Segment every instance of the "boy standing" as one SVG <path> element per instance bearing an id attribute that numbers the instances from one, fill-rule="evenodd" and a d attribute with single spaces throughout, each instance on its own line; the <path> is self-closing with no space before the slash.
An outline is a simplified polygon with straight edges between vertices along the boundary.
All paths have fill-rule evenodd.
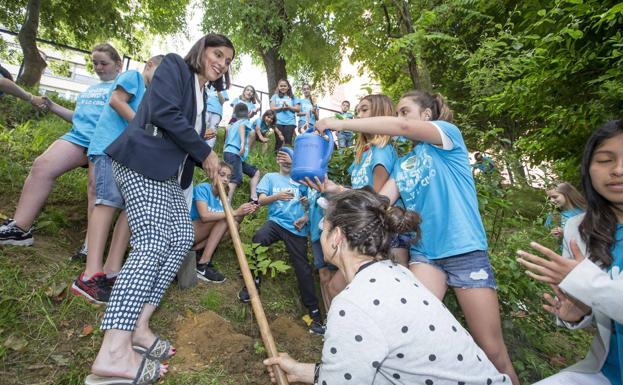
<path id="1" fill-rule="evenodd" d="M 292 161 L 292 148 L 283 148 L 278 152 L 277 161 L 279 168 L 279 173 L 267 173 L 261 180 L 257 187 L 260 205 L 268 205 L 268 221 L 253 235 L 252 242 L 267 246 L 280 240 L 284 242 L 297 278 L 299 290 L 303 303 L 307 308 L 312 321 L 310 328 L 310 332 L 318 334 L 324 334 L 324 330 L 316 296 L 311 266 L 307 258 L 307 224 L 308 220 L 302 200 L 305 196 L 307 187 L 293 181 L 290 177 Z M 238 295 L 240 301 L 249 302 L 250 298 L 247 290 L 244 286 Z M 256 279 L 256 285 L 259 289 L 260 279 L 259 275 Z"/>
<path id="2" fill-rule="evenodd" d="M 354 135 L 352 131 L 348 131 L 339 131 L 337 134 L 338 140 L 338 144 L 339 148 L 344 148 L 349 147 L 353 145 L 353 137 Z M 349 111 L 350 109 L 350 102 L 346 100 L 341 103 L 341 108 L 342 112 L 335 115 L 336 118 L 341 120 L 346 119 L 353 119 L 353 113 Z"/>

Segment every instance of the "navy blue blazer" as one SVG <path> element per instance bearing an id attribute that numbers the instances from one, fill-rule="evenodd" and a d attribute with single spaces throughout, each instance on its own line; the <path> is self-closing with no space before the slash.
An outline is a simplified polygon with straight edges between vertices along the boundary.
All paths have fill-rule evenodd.
<path id="1" fill-rule="evenodd" d="M 158 67 L 138 109 L 134 118 L 123 132 L 105 151 L 115 161 L 151 179 L 163 181 L 178 175 L 179 166 L 185 161 L 180 183 L 182 188 L 188 187 L 192 181 L 192 176 L 195 164 L 199 167 L 212 150 L 202 138 L 205 128 L 205 119 L 201 119 L 202 129 L 199 135 L 195 130 L 195 121 L 197 113 L 194 73 L 179 55 L 171 53 L 166 56 Z"/>

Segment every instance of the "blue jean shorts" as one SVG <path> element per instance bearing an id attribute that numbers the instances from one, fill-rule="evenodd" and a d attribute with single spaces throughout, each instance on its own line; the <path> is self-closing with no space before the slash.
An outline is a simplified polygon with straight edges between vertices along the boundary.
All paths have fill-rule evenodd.
<path id="1" fill-rule="evenodd" d="M 89 157 L 94 166 L 95 186 L 96 197 L 95 204 L 124 209 L 125 203 L 113 175 L 112 166 L 112 159 L 107 155 L 96 155 Z"/>
<path id="2" fill-rule="evenodd" d="M 437 259 L 429 259 L 422 255 L 412 255 L 410 259 L 410 264 L 426 263 L 444 272 L 447 276 L 447 282 L 448 286 L 456 288 L 489 288 L 496 289 L 496 283 L 494 275 L 489 259 L 488 254 L 486 250 L 477 250 L 450 257 Z"/>
<path id="3" fill-rule="evenodd" d="M 257 168 L 243 161 L 239 155 L 232 153 L 228 152 L 224 152 L 223 157 L 225 162 L 232 166 L 233 170 L 232 176 L 229 182 L 239 185 L 242 183 L 242 175 L 244 174 L 252 178 L 258 170 Z"/>
<path id="4" fill-rule="evenodd" d="M 321 244 L 319 240 L 311 242 L 311 249 L 315 268 L 318 270 L 325 267 L 330 270 L 335 271 L 339 269 L 332 264 L 328 263 L 324 260 L 324 256 Z"/>

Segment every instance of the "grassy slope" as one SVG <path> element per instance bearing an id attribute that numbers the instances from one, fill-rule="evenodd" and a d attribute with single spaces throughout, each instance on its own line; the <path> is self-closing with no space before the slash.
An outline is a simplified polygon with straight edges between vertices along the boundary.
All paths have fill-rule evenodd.
<path id="1" fill-rule="evenodd" d="M 86 227 L 86 174 L 84 170 L 76 170 L 60 177 L 37 223 L 35 248 L 0 247 L 0 373 L 5 384 L 80 384 L 87 373 L 101 340 L 98 324 L 104 309 L 92 306 L 63 290 L 80 272 L 82 266 L 69 262 L 68 258 L 81 243 Z M 534 191 L 507 193 L 503 198 L 486 190 L 481 197 L 485 215 L 485 224 L 491 236 L 492 258 L 503 303 L 505 336 L 520 376 L 527 382 L 541 377 L 579 358 L 584 354 L 588 337 L 584 334 L 574 335 L 552 328 L 550 319 L 538 311 L 540 287 L 528 282 L 514 261 L 511 251 L 544 234 L 535 220 L 542 210 L 541 199 Z M 181 291 L 173 284 L 153 320 L 154 329 L 169 339 L 183 338 L 175 329 L 195 320 L 210 309 L 231 323 L 233 333 L 250 337 L 251 345 L 234 355 L 193 356 L 193 364 L 174 357 L 170 364 L 184 368 L 165 378 L 164 384 L 247 384 L 267 382 L 259 362 L 264 355 L 250 309 L 234 298 L 240 285 L 233 248 L 227 240 L 218 250 L 215 259 L 229 280 L 222 285 L 201 285 L 188 291 Z M 0 183 L 3 192 L 0 196 L 0 214 L 12 215 L 24 179 L 34 158 L 70 126 L 56 118 L 34 116 L 28 108 L 5 99 L 0 101 Z M 291 271 L 268 280 L 262 288 L 262 300 L 269 319 L 276 322 L 274 331 L 278 345 L 299 359 L 315 361 L 320 357 L 321 339 L 305 334 L 300 317 L 304 311 L 297 294 L 294 275 Z M 255 217 L 246 219 L 240 231 L 243 241 L 248 241 L 256 228 L 265 220 L 266 208 Z M 264 171 L 276 169 L 272 155 L 261 156 L 255 153 L 251 161 Z M 230 334 L 203 342 L 227 350 L 227 339 L 235 334 Z M 236 204 L 246 200 L 248 186 L 245 182 L 236 195 Z M 284 254 L 282 246 L 269 250 L 270 257 L 277 260 Z M 451 310 L 456 307 L 450 297 L 447 302 Z M 243 360 L 235 360 L 237 354 L 246 354 Z M 13 116 L 22 117 L 23 124 Z M 196 180 L 203 179 L 197 171 Z"/>

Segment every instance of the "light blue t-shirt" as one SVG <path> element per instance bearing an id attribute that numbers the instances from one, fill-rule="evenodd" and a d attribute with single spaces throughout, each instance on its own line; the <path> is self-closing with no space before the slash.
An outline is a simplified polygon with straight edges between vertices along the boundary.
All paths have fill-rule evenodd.
<path id="1" fill-rule="evenodd" d="M 212 189 L 212 185 L 208 183 L 201 183 L 194 186 L 193 189 L 193 202 L 192 202 L 190 215 L 192 221 L 199 219 L 200 217 L 197 207 L 197 202 L 201 201 L 206 203 L 210 212 L 224 212 L 224 208 L 221 202 L 219 197 L 213 193 Z"/>
<path id="2" fill-rule="evenodd" d="M 387 171 L 389 175 L 392 172 L 394 163 L 397 158 L 396 152 L 392 145 L 388 144 L 383 147 L 379 147 L 374 145 L 362 153 L 361 161 L 359 163 L 353 162 L 347 171 L 351 174 L 351 184 L 352 188 L 361 188 L 365 186 L 373 187 L 373 170 L 378 165 L 382 165 Z"/>
<path id="3" fill-rule="evenodd" d="M 123 131 L 127 127 L 128 123 L 108 102 L 104 107 L 91 138 L 87 154 L 90 156 L 95 155 L 103 155 L 105 150 Z M 133 111 L 136 111 L 145 93 L 145 86 L 143 77 L 141 73 L 135 70 L 129 70 L 120 75 L 116 80 L 110 90 L 110 94 L 119 87 L 131 96 L 128 101 L 128 104 Z"/>
<path id="4" fill-rule="evenodd" d="M 295 228 L 294 222 L 305 214 L 305 210 L 303 205 L 300 201 L 300 197 L 307 195 L 307 187 L 292 180 L 289 176 L 285 176 L 278 173 L 268 173 L 262 177 L 257 186 L 257 193 L 270 196 L 283 191 L 292 191 L 294 198 L 288 201 L 278 200 L 269 204 L 268 209 L 268 220 L 272 220 L 285 229 L 296 235 L 305 236 L 308 234 L 308 226 L 303 227 L 300 231 Z"/>
<path id="5" fill-rule="evenodd" d="M 246 118 L 245 129 L 245 146 L 244 153 L 241 159 L 244 161 L 247 159 L 249 152 L 249 143 L 250 137 L 251 135 L 255 135 L 254 130 L 255 126 L 247 119 Z"/>
<path id="6" fill-rule="evenodd" d="M 306 98 L 301 98 L 297 100 L 298 105 L 299 103 L 301 107 L 300 113 L 306 113 L 306 115 L 299 116 L 299 125 L 307 123 L 307 113 L 309 113 L 310 120 L 309 122 L 309 126 L 312 127 L 316 124 L 316 118 L 313 112 L 314 106 L 310 100 Z"/>
<path id="7" fill-rule="evenodd" d="M 259 117 L 254 120 L 252 124 L 252 130 L 255 131 L 255 129 L 259 124 L 260 128 L 260 132 L 263 134 L 265 134 L 269 131 L 270 127 L 263 121 L 262 117 Z"/>
<path id="8" fill-rule="evenodd" d="M 324 217 L 324 210 L 317 203 L 318 198 L 320 198 L 320 192 L 314 189 L 308 189 L 307 197 L 308 199 L 308 209 L 309 225 L 311 241 L 314 242 L 319 240 L 321 235 L 322 230 L 319 227 L 320 220 Z"/>
<path id="9" fill-rule="evenodd" d="M 94 131 L 103 109 L 108 103 L 114 80 L 111 81 L 103 82 L 90 86 L 87 90 L 79 94 L 76 104 L 72 119 L 72 129 L 60 138 L 83 147 L 88 148 Z"/>
<path id="10" fill-rule="evenodd" d="M 235 122 L 231 124 L 227 130 L 227 134 L 225 142 L 224 152 L 228 152 L 240 155 L 241 138 L 240 136 L 239 129 L 240 125 L 245 125 L 245 132 L 247 131 L 247 127 L 249 124 L 249 119 L 240 119 Z M 245 139 L 245 148 L 249 146 L 246 145 L 247 141 Z M 249 136 L 246 134 L 245 138 Z"/>
<path id="11" fill-rule="evenodd" d="M 229 104 L 233 107 L 238 104 L 240 103 L 244 103 L 247 106 L 249 114 L 251 114 L 251 112 L 255 110 L 256 106 L 252 101 L 245 101 L 240 98 L 241 97 L 237 97 Z"/>
<path id="12" fill-rule="evenodd" d="M 276 112 L 276 124 L 283 125 L 296 125 L 296 116 L 294 112 L 290 110 L 284 110 Z M 296 98 L 296 96 L 293 100 L 290 96 L 286 95 L 280 96 L 277 92 L 277 94 L 272 95 L 270 101 L 275 103 L 275 107 L 281 107 L 285 104 L 289 106 L 293 106 L 300 103 Z"/>
<path id="13" fill-rule="evenodd" d="M 395 163 L 391 176 L 395 181 L 406 208 L 416 211 L 422 216 L 421 240 L 412 246 L 410 251 L 412 255 L 423 255 L 430 259 L 439 259 L 477 250 L 487 250 L 486 236 L 478 209 L 478 203 L 467 150 L 459 129 L 452 124 L 444 121 L 434 121 L 433 123 L 452 141 L 452 147 L 449 151 L 428 143 L 420 142 L 410 152 Z"/>
<path id="14" fill-rule="evenodd" d="M 580 208 L 575 208 L 567 210 L 562 210 L 560 213 L 560 228 L 564 228 L 567 221 L 571 218 L 584 212 L 584 210 Z M 547 217 L 544 224 L 545 228 L 549 228 L 553 227 L 557 224 L 554 223 L 554 217 L 551 212 Z"/>
<path id="15" fill-rule="evenodd" d="M 206 112 L 210 112 L 218 115 L 222 117 L 223 113 L 223 106 L 220 102 L 217 92 L 214 87 L 210 87 L 207 92 L 206 105 Z M 220 91 L 225 101 L 229 100 L 228 94 L 226 90 Z"/>
<path id="16" fill-rule="evenodd" d="M 621 361 L 623 357 L 623 324 L 613 321 L 613 332 L 611 335 L 609 351 L 602 369 L 603 373 L 612 385 L 622 385 L 623 381 L 623 371 L 622 373 L 623 364 Z M 623 224 L 618 224 L 615 236 L 615 244 L 612 250 L 613 262 L 609 270 L 611 279 L 623 279 Z"/>

